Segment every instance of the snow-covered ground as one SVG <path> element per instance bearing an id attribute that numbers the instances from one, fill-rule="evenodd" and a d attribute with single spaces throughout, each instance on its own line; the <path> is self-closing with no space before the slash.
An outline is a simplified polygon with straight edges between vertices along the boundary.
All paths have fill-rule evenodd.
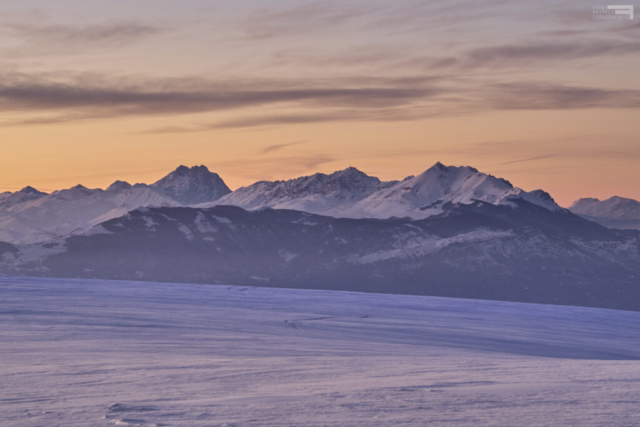
<path id="1" fill-rule="evenodd" d="M 0 278 L 0 426 L 135 426 L 302 425 L 419 425 L 580 425 L 627 426 L 640 424 L 637 403 L 640 391 L 640 313 L 595 309 L 393 295 L 199 285 L 13 278 Z"/>

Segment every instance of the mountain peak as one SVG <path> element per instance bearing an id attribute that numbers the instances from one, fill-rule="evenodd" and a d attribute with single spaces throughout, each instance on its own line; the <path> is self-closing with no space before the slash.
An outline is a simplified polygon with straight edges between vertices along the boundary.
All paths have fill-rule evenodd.
<path id="1" fill-rule="evenodd" d="M 39 199 L 48 195 L 47 193 L 39 191 L 31 186 L 27 186 L 20 190 L 21 191 L 0 193 L 0 207 L 6 208 L 25 202 L 34 200 Z"/>
<path id="2" fill-rule="evenodd" d="M 289 209 L 317 213 L 324 213 L 363 199 L 388 185 L 393 185 L 397 182 L 383 183 L 377 178 L 370 176 L 354 167 L 350 167 L 329 174 L 319 173 L 308 176 L 304 176 L 284 181 L 262 181 L 239 189 L 218 201 L 217 204 L 234 205 L 247 209 L 257 209 L 267 207 L 277 209 Z"/>
<path id="3" fill-rule="evenodd" d="M 209 169 L 206 166 L 202 165 L 199 166 L 195 165 L 191 167 L 183 166 L 185 165 L 179 165 L 173 173 L 177 174 L 178 175 L 185 175 L 193 173 L 210 173 Z"/>
<path id="4" fill-rule="evenodd" d="M 444 172 L 448 172 L 449 170 L 447 167 L 440 162 L 438 161 L 437 163 L 433 165 L 430 169 L 437 170 Z"/>
<path id="5" fill-rule="evenodd" d="M 330 176 L 343 177 L 367 177 L 369 176 L 365 173 L 354 167 L 348 167 L 348 168 L 341 170 L 337 171 L 329 175 Z"/>
<path id="6" fill-rule="evenodd" d="M 181 165 L 163 178 L 150 186 L 162 190 L 165 194 L 181 203 L 188 205 L 210 202 L 214 201 L 231 192 L 231 191 L 217 173 L 212 172 L 204 165 L 189 167 Z"/>
<path id="7" fill-rule="evenodd" d="M 636 202 L 634 199 L 626 198 L 618 196 L 612 196 L 609 200 L 616 202 L 622 202 L 631 203 Z"/>
<path id="8" fill-rule="evenodd" d="M 640 219 L 640 202 L 632 199 L 616 196 L 610 198 L 602 201 L 596 198 L 582 198 L 573 203 L 568 209 L 575 214 L 586 215 L 599 218 L 621 220 L 636 220 Z"/>
<path id="9" fill-rule="evenodd" d="M 476 169 L 469 166 L 447 166 L 438 161 L 431 167 L 425 171 L 425 173 L 430 172 L 434 172 L 446 173 L 456 171 L 469 171 L 473 173 L 481 173 Z"/>
<path id="10" fill-rule="evenodd" d="M 125 181 L 117 180 L 108 187 L 107 187 L 106 191 L 123 191 L 129 189 L 133 187 L 132 185 Z"/>
<path id="11" fill-rule="evenodd" d="M 19 191 L 19 193 L 28 194 L 47 194 L 42 192 L 41 192 L 33 187 L 31 186 L 27 186 L 25 187 Z"/>

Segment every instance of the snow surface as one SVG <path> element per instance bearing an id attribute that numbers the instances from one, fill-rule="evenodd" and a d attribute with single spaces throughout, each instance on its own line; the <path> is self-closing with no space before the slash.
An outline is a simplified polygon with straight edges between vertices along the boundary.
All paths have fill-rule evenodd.
<path id="1" fill-rule="evenodd" d="M 640 390 L 640 313 L 597 309 L 408 296 L 224 286 L 18 278 L 0 277 L 0 425 L 5 426 L 182 426 L 307 425 L 314 426 L 463 425 L 527 426 L 557 425 L 640 425 L 636 399 Z"/>

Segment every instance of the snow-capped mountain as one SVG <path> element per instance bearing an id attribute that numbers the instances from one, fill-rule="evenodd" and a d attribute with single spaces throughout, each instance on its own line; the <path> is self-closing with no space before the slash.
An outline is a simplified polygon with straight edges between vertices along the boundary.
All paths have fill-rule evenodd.
<path id="1" fill-rule="evenodd" d="M 378 218 L 405 217 L 420 219 L 443 213 L 455 203 L 469 204 L 476 201 L 514 206 L 513 200 L 525 200 L 551 210 L 562 210 L 547 193 L 540 190 L 530 192 L 514 187 L 506 180 L 482 173 L 471 167 L 448 167 L 438 163 L 418 176 L 411 176 L 401 181 L 384 182 L 352 167 L 329 174 L 318 173 L 286 181 L 262 181 L 231 192 L 222 179 L 204 166 L 187 167 L 181 166 L 154 184 L 131 184 L 124 181 L 116 181 L 105 190 L 85 188 L 81 185 L 47 194 L 28 187 L 18 192 L 0 194 L 0 240 L 12 243 L 28 243 L 41 241 L 79 232 L 101 222 L 121 216 L 141 206 L 183 206 L 208 207 L 220 205 L 235 205 L 252 211 L 265 208 L 288 209 L 337 217 L 354 218 Z"/>
<path id="2" fill-rule="evenodd" d="M 192 205 L 215 201 L 221 197 L 230 193 L 231 191 L 217 173 L 210 172 L 205 165 L 189 167 L 181 166 L 149 187 L 159 190 L 169 197 L 185 205 Z"/>
<path id="3" fill-rule="evenodd" d="M 15 243 L 30 243 L 53 239 L 72 233 L 78 233 L 104 221 L 121 216 L 132 210 L 142 206 L 182 206 L 184 201 L 210 201 L 230 191 L 217 174 L 209 172 L 205 166 L 198 166 L 191 168 L 181 166 L 153 185 L 140 184 L 132 185 L 123 181 L 116 181 L 105 190 L 87 188 L 81 185 L 47 194 L 28 187 L 14 193 L 0 193 L 0 241 Z"/>
<path id="4" fill-rule="evenodd" d="M 396 182 L 382 182 L 378 178 L 369 176 L 355 168 L 352 167 L 329 174 L 318 173 L 285 181 L 261 181 L 246 187 L 242 187 L 210 204 L 199 205 L 205 207 L 216 205 L 229 205 L 238 206 L 249 210 L 264 208 L 289 209 L 315 213 L 325 213 L 329 214 L 341 207 L 350 206 L 355 202 L 359 201 L 380 190 L 395 184 Z"/>
<path id="5" fill-rule="evenodd" d="M 573 203 L 568 209 L 572 212 L 611 228 L 630 229 L 640 229 L 640 202 L 632 199 L 615 196 L 602 201 L 596 198 L 582 198 Z"/>
<path id="6" fill-rule="evenodd" d="M 471 167 L 448 167 L 438 163 L 419 175 L 401 181 L 383 182 L 352 167 L 329 175 L 319 174 L 286 181 L 269 182 L 265 181 L 241 188 L 213 203 L 199 206 L 232 205 L 251 210 L 263 208 L 290 209 L 338 217 L 359 218 L 374 218 L 407 217 L 418 219 L 440 214 L 452 203 L 468 204 L 478 200 L 494 204 L 508 204 L 511 199 L 523 199 L 551 210 L 562 210 L 549 195 L 540 189 L 529 193 L 514 187 L 506 180 L 482 173 Z"/>
<path id="7" fill-rule="evenodd" d="M 540 191 L 528 193 L 518 188 L 514 188 L 510 182 L 481 172 L 471 167 L 461 167 L 445 166 L 438 162 L 434 166 L 417 176 L 377 192 L 355 204 L 351 207 L 340 212 L 336 212 L 339 216 L 380 218 L 399 217 L 424 218 L 442 213 L 449 204 L 456 203 L 469 204 L 477 200 L 494 204 L 508 203 L 512 199 L 523 199 L 550 209 L 561 209 L 546 193 Z"/>
<path id="8" fill-rule="evenodd" d="M 36 200 L 47 195 L 45 192 L 41 192 L 30 186 L 28 186 L 16 192 L 8 192 L 0 193 L 0 209 L 6 209 L 17 204 L 34 200 Z"/>
<path id="9" fill-rule="evenodd" d="M 181 206 L 179 203 L 148 187 L 131 188 L 119 191 L 114 190 L 90 189 L 80 185 L 68 189 L 56 191 L 50 194 L 17 203 L 0 211 L 0 240 L 17 243 L 30 243 L 49 239 L 75 232 L 79 232 L 104 221 L 124 215 L 129 211 L 142 206 Z"/>
<path id="10" fill-rule="evenodd" d="M 248 211 L 232 206 L 220 206 L 204 209 L 182 207 L 140 208 L 63 241 L 39 245 L 0 247 L 0 274 L 186 282 L 349 290 L 354 291 L 431 295 L 601 307 L 640 310 L 640 232 L 612 230 L 581 218 L 566 210 L 550 210 L 516 197 L 506 204 L 494 204 L 481 201 L 454 203 L 443 213 L 418 220 L 407 218 L 385 219 L 350 219 L 316 215 L 297 211 L 267 209 Z"/>
<path id="11" fill-rule="evenodd" d="M 121 192 L 133 188 L 133 186 L 127 182 L 123 181 L 117 180 L 108 187 L 107 186 L 106 191 L 111 192 Z"/>
<path id="12" fill-rule="evenodd" d="M 582 198 L 573 203 L 569 208 L 573 213 L 609 219 L 626 220 L 640 220 L 640 202 L 632 199 L 615 196 L 602 201 L 596 198 Z"/>

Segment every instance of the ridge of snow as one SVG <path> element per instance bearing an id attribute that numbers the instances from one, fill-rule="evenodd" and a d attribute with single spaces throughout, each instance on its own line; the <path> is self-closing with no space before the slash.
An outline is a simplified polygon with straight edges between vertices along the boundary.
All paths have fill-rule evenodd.
<path id="1" fill-rule="evenodd" d="M 519 188 L 515 188 L 504 195 L 498 204 L 503 204 L 508 203 L 515 198 L 516 199 L 521 199 L 545 208 L 552 211 L 560 211 L 565 210 L 557 204 L 550 194 L 540 189 L 527 192 Z"/>

